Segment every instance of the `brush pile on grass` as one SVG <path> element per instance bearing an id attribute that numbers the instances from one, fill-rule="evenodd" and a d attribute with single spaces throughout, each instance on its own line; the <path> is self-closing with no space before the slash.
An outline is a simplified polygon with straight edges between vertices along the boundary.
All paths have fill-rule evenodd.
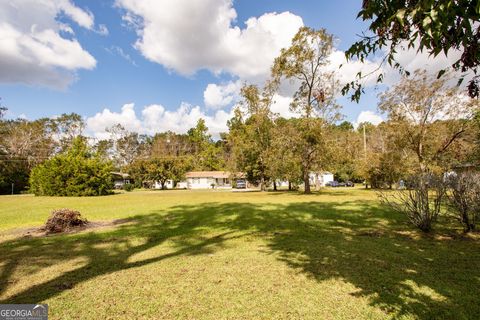
<path id="1" fill-rule="evenodd" d="M 48 219 L 45 225 L 45 230 L 46 234 L 66 232 L 70 231 L 77 228 L 85 226 L 89 222 L 81 216 L 80 212 L 65 208 L 52 211 L 51 215 Z"/>

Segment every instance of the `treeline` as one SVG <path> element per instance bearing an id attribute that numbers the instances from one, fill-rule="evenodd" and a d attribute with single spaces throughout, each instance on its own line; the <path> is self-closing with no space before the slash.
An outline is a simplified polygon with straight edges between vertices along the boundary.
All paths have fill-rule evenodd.
<path id="1" fill-rule="evenodd" d="M 78 114 L 65 114 L 56 118 L 31 121 L 23 120 L 0 120 L 0 191 L 4 193 L 17 192 L 28 190 L 32 168 L 70 152 L 86 161 L 92 159 L 103 168 L 108 165 L 112 170 L 131 173 L 138 187 L 150 187 L 155 180 L 165 186 L 167 180 L 180 181 L 187 170 L 225 170 L 245 173 L 248 180 L 263 190 L 276 187 L 275 181 L 288 180 L 292 187 L 303 186 L 305 194 L 311 191 L 309 176 L 311 172 L 332 171 L 338 180 L 364 181 L 373 188 L 391 188 L 402 180 L 405 187 L 419 185 L 417 178 L 444 174 L 460 166 L 480 164 L 480 133 L 479 100 L 464 96 L 457 86 L 449 86 L 449 78 L 445 76 L 440 79 L 428 75 L 423 71 L 416 72 L 380 94 L 378 109 L 385 114 L 386 120 L 377 126 L 370 123 L 362 123 L 356 128 L 349 122 L 342 121 L 341 108 L 336 101 L 339 95 L 338 70 L 328 69 L 328 58 L 332 52 L 332 37 L 324 30 L 314 30 L 306 27 L 300 29 L 292 41 L 292 46 L 281 51 L 271 68 L 271 78 L 262 86 L 245 84 L 240 93 L 242 99 L 235 108 L 233 117 L 227 123 L 228 131 L 221 134 L 218 140 L 212 138 L 203 119 L 185 133 L 163 132 L 151 136 L 130 132 L 119 124 L 107 129 L 111 138 L 99 141 L 83 138 L 84 121 Z M 271 111 L 277 94 L 284 87 L 292 84 L 296 88 L 290 108 L 296 117 L 285 119 Z M 78 138 L 84 143 L 86 151 L 80 154 L 70 151 Z M 30 190 L 42 190 L 37 187 Z"/>
<path id="2" fill-rule="evenodd" d="M 0 193 L 6 194 L 30 191 L 42 195 L 97 195 L 106 194 L 112 189 L 111 172 L 117 171 L 131 173 L 138 187 L 149 187 L 153 181 L 164 183 L 168 180 L 180 181 L 187 170 L 226 170 L 227 156 L 222 141 L 213 141 L 203 119 L 199 119 L 197 125 L 185 134 L 170 132 L 163 132 L 151 136 L 129 131 L 118 124 L 106 129 L 110 134 L 110 139 L 98 140 L 84 136 L 85 123 L 80 115 L 73 113 L 54 118 L 46 118 L 30 121 L 22 119 L 12 120 L 0 119 Z"/>

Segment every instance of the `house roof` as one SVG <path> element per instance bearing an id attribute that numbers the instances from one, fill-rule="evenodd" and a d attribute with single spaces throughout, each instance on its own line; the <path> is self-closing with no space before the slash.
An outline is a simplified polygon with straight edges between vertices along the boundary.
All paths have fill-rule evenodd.
<path id="1" fill-rule="evenodd" d="M 126 179 L 130 177 L 129 174 L 120 172 L 111 172 L 112 175 L 121 177 L 125 179 Z"/>
<path id="2" fill-rule="evenodd" d="M 231 175 L 231 173 L 226 171 L 192 171 L 186 173 L 186 177 L 189 178 L 229 178 Z"/>

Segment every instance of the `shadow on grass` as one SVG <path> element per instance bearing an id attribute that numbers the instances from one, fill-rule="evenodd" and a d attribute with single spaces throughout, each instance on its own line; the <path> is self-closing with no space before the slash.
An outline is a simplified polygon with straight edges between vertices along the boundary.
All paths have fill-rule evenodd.
<path id="1" fill-rule="evenodd" d="M 129 223 L 110 231 L 12 241 L 1 244 L 0 253 L 0 295 L 7 290 L 16 268 L 21 264 L 31 263 L 34 271 L 77 258 L 86 258 L 88 262 L 82 267 L 63 273 L 48 281 L 33 286 L 5 299 L 2 303 L 31 303 L 43 301 L 92 278 L 122 270 L 139 267 L 173 257 L 211 253 L 222 249 L 227 240 L 252 234 L 265 240 L 269 253 L 275 253 L 281 261 L 319 281 L 339 279 L 352 284 L 359 289 L 354 295 L 367 296 L 371 304 L 382 309 L 393 318 L 409 315 L 421 319 L 474 319 L 480 312 L 479 296 L 480 292 L 480 245 L 477 241 L 454 240 L 436 240 L 424 237 L 416 240 L 396 233 L 403 230 L 404 218 L 395 214 L 385 211 L 369 202 L 356 201 L 337 203 L 302 202 L 284 205 L 272 205 L 228 203 L 207 203 L 194 206 L 177 206 L 165 212 L 133 217 Z M 173 242 L 175 250 L 166 254 L 138 261 L 130 262 L 133 256 L 166 242 Z"/>

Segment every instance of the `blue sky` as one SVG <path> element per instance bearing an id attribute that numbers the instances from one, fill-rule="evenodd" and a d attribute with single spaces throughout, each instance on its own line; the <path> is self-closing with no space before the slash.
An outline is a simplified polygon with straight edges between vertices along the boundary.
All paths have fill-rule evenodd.
<path id="1" fill-rule="evenodd" d="M 209 63 L 213 66 L 203 67 L 209 57 L 186 63 L 191 70 L 182 70 L 184 61 L 166 62 L 164 57 L 153 58 L 144 52 L 155 56 L 157 46 L 161 56 L 162 47 L 144 40 L 144 48 L 135 45 L 146 31 L 144 27 L 127 22 L 126 16 L 134 16 L 145 24 L 150 23 L 163 31 L 167 28 L 173 40 L 182 42 L 185 37 L 193 38 L 202 33 L 202 20 L 207 28 L 211 28 L 208 11 L 203 20 L 191 11 L 175 8 L 177 21 L 186 24 L 176 35 L 175 24 L 165 25 L 161 20 L 163 15 L 151 17 L 141 6 L 142 1 L 149 5 L 148 0 L 134 1 L 127 0 L 123 1 L 53 0 L 54 8 L 43 10 L 42 5 L 32 0 L 30 6 L 16 7 L 13 2 L 0 4 L 0 15 L 21 34 L 29 35 L 34 23 L 49 20 L 42 28 L 53 31 L 60 37 L 77 43 L 81 49 L 71 51 L 55 48 L 56 52 L 62 59 L 70 53 L 73 57 L 60 66 L 39 55 L 32 59 L 28 48 L 19 49 L 17 55 L 25 55 L 34 70 L 36 65 L 42 66 L 32 75 L 21 68 L 30 69 L 23 61 L 9 62 L 10 56 L 0 51 L 0 65 L 10 65 L 7 71 L 0 69 L 0 93 L 2 104 L 9 108 L 9 117 L 25 116 L 29 119 L 66 113 L 76 112 L 88 119 L 98 114 L 97 121 L 91 121 L 90 133 L 101 130 L 102 124 L 111 124 L 116 120 L 128 122 L 133 119 L 121 116 L 122 106 L 130 103 L 135 105 L 134 109 L 139 122 L 131 126 L 131 130 L 140 130 L 146 120 L 154 130 L 170 129 L 168 125 L 152 125 L 151 121 L 177 121 L 167 117 L 159 117 L 148 120 L 142 119 L 141 113 L 145 106 L 156 105 L 167 111 L 175 112 L 183 105 L 187 108 L 198 106 L 198 112 L 191 114 L 188 120 L 199 115 L 213 116 L 210 121 L 222 121 L 226 115 L 214 118 L 214 114 L 221 110 L 228 114 L 233 103 L 212 107 L 206 107 L 204 93 L 209 84 L 223 86 L 236 81 L 261 81 L 264 76 L 260 71 L 252 76 L 248 74 L 248 61 L 245 68 L 240 65 L 229 70 L 229 61 L 217 65 L 215 61 Z M 300 19 L 304 25 L 315 28 L 325 28 L 337 38 L 337 50 L 344 51 L 357 39 L 357 35 L 368 26 L 355 18 L 361 4 L 361 0 L 327 1 L 248 0 L 240 1 L 210 0 L 203 3 L 213 12 L 219 4 L 236 13 L 236 18 L 230 20 L 231 28 L 247 29 L 245 22 L 252 17 L 257 19 L 266 14 L 289 12 L 291 20 Z M 347 119 L 354 122 L 362 111 L 376 109 L 376 93 L 372 86 L 359 104 L 349 102 L 346 98 L 339 99 Z M 28 21 L 14 21 L 14 10 L 21 17 L 24 9 L 39 15 Z M 56 73 L 54 83 L 45 80 L 42 71 Z M 195 52 L 199 48 L 180 45 L 180 49 Z M 198 19 L 190 30 L 186 21 Z M 259 56 L 269 47 L 258 48 Z M 81 15 L 71 8 L 82 10 L 87 15 Z M 152 1 L 153 5 L 161 6 L 163 1 Z M 62 25 L 68 25 L 72 31 L 64 31 Z M 21 73 L 14 68 L 22 69 L 23 77 L 14 75 Z M 209 36 L 205 36 L 205 46 L 209 45 Z M 281 25 L 283 17 L 275 16 Z M 164 11 L 173 9 L 165 5 Z M 7 31 L 0 29 L 0 36 Z M 94 66 L 87 55 L 94 59 Z M 110 113 L 102 113 L 106 107 Z"/>

